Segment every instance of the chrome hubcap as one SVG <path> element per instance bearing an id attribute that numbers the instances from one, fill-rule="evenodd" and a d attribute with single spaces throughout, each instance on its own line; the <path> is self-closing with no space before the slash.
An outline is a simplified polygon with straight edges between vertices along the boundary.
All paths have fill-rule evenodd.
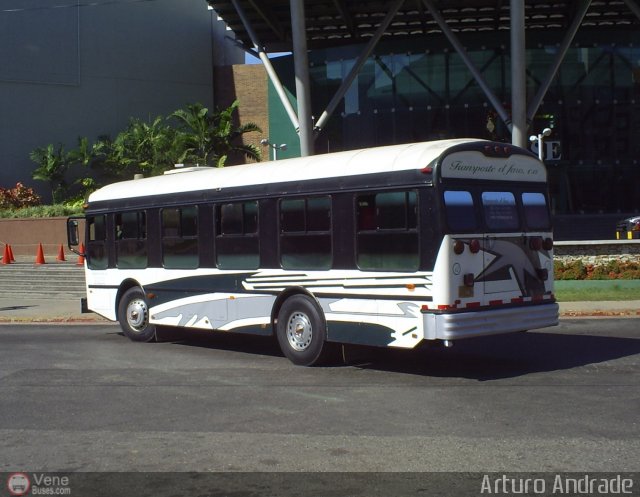
<path id="1" fill-rule="evenodd" d="M 129 304 L 127 308 L 127 322 L 132 329 L 139 332 L 144 330 L 146 328 L 148 321 L 148 309 L 145 301 L 141 299 L 134 299 Z"/>
<path id="2" fill-rule="evenodd" d="M 312 325 L 307 315 L 301 312 L 296 312 L 291 315 L 287 324 L 287 338 L 290 345 L 295 351 L 304 351 L 311 343 L 313 333 L 312 332 Z"/>

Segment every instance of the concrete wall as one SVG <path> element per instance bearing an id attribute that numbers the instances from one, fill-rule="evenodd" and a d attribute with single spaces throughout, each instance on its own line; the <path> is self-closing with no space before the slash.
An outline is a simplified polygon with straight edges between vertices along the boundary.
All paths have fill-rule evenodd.
<path id="1" fill-rule="evenodd" d="M 10 187 L 21 181 L 49 197 L 46 183 L 30 179 L 36 165 L 28 158 L 31 150 L 52 143 L 63 143 L 67 149 L 76 147 L 78 136 L 86 136 L 92 142 L 100 135 L 114 135 L 126 126 L 130 117 L 149 118 L 166 114 L 189 103 L 200 102 L 208 107 L 213 105 L 212 62 L 212 38 L 215 30 L 220 38 L 225 32 L 213 27 L 218 18 L 203 0 L 156 0 L 152 2 L 115 2 L 81 3 L 77 0 L 62 3 L 56 0 L 4 0 L 0 12 L 0 187 Z"/>
<path id="2" fill-rule="evenodd" d="M 3 252 L 5 244 L 10 244 L 15 256 L 23 258 L 33 256 L 34 262 L 39 243 L 43 245 L 45 259 L 54 261 L 62 244 L 67 258 L 74 257 L 69 251 L 67 247 L 66 217 L 54 218 L 14 219 L 0 219 L 0 256 Z M 81 227 L 80 232 L 81 237 L 85 228 Z"/>

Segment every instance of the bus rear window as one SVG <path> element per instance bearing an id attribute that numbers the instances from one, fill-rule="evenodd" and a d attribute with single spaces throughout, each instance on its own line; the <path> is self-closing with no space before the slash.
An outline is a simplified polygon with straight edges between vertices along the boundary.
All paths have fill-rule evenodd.
<path id="1" fill-rule="evenodd" d="M 471 193 L 467 191 L 444 191 L 445 210 L 447 223 L 451 231 L 456 232 L 474 231 L 477 227 L 477 223 L 473 200 Z"/>
<path id="2" fill-rule="evenodd" d="M 550 217 L 544 193 L 522 193 L 522 199 L 527 227 L 530 229 L 550 229 Z"/>
<path id="3" fill-rule="evenodd" d="M 485 221 L 488 228 L 493 231 L 504 231 L 517 230 L 520 225 L 515 196 L 510 192 L 482 192 L 482 202 Z"/>

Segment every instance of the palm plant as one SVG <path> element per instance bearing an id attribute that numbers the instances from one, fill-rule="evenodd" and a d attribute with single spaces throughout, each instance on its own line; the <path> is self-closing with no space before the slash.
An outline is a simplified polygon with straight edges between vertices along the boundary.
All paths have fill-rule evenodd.
<path id="1" fill-rule="evenodd" d="M 62 144 L 58 144 L 56 148 L 52 143 L 44 147 L 37 148 L 30 153 L 30 159 L 39 166 L 33 171 L 32 176 L 35 179 L 45 181 L 49 184 L 53 201 L 58 202 L 62 200 L 66 194 L 68 186 L 65 179 L 66 174 L 72 159 L 66 153 Z"/>
<path id="2" fill-rule="evenodd" d="M 247 157 L 257 160 L 261 157 L 260 151 L 255 145 L 242 143 L 241 138 L 243 134 L 262 130 L 254 123 L 247 123 L 237 126 L 233 123 L 233 114 L 238 108 L 238 101 L 234 101 L 231 106 L 224 110 L 211 112 L 200 103 L 187 105 L 185 109 L 180 109 L 172 113 L 169 117 L 178 121 L 178 129 L 176 137 L 176 144 L 181 153 L 179 162 L 190 162 L 202 165 L 213 165 L 217 167 L 223 167 L 226 163 L 230 154 L 234 152 L 243 154 Z"/>
<path id="3" fill-rule="evenodd" d="M 118 134 L 112 142 L 103 141 L 99 149 L 106 153 L 106 162 L 113 166 L 121 176 L 131 175 L 136 173 L 157 174 L 172 166 L 179 155 L 174 148 L 175 130 L 166 124 L 164 117 L 157 117 L 149 123 L 139 119 L 131 119 L 127 128 Z"/>

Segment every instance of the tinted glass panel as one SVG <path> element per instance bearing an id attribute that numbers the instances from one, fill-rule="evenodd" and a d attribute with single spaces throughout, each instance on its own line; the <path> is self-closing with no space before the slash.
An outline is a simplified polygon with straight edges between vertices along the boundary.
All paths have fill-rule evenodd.
<path id="1" fill-rule="evenodd" d="M 305 203 L 304 199 L 297 199 L 295 200 L 282 200 L 280 204 L 281 232 L 305 232 Z"/>
<path id="2" fill-rule="evenodd" d="M 221 225 L 221 234 L 243 234 L 243 204 L 239 203 L 234 204 L 228 204 L 222 205 L 220 209 Z"/>
<path id="3" fill-rule="evenodd" d="M 377 222 L 377 228 L 382 229 L 401 229 L 406 227 L 406 203 L 405 192 L 394 192 L 392 193 L 384 193 L 376 195 L 375 199 Z"/>
<path id="4" fill-rule="evenodd" d="M 218 224 L 216 243 L 216 258 L 217 266 L 222 269 L 256 269 L 259 265 L 259 240 L 257 235 L 258 227 L 258 205 L 256 201 L 225 204 L 216 209 Z"/>
<path id="5" fill-rule="evenodd" d="M 247 202 L 243 204 L 244 208 L 244 234 L 257 233 L 258 229 L 258 211 L 257 202 Z"/>
<path id="6" fill-rule="evenodd" d="M 199 264 L 199 260 L 197 232 L 197 207 L 191 206 L 182 208 L 162 209 L 162 228 L 163 238 L 162 242 L 163 258 L 163 264 L 165 268 L 174 269 L 186 269 L 197 268 Z"/>
<path id="7" fill-rule="evenodd" d="M 450 230 L 456 232 L 472 231 L 477 230 L 477 223 L 473 200 L 471 193 L 467 191 L 445 191 L 444 196 L 446 220 Z"/>
<path id="8" fill-rule="evenodd" d="M 216 240 L 217 266 L 221 269 L 256 269 L 259 265 L 259 247 L 258 238 L 254 236 L 220 236 Z"/>
<path id="9" fill-rule="evenodd" d="M 92 269 L 106 269 L 108 265 L 105 242 L 106 236 L 106 216 L 87 217 L 88 229 L 88 241 L 86 249 L 87 266 Z"/>
<path id="10" fill-rule="evenodd" d="M 281 264 L 284 269 L 301 269 L 322 270 L 331 268 L 331 235 L 289 235 L 281 237 Z"/>
<path id="11" fill-rule="evenodd" d="M 330 213 L 330 197 L 315 197 L 315 198 L 283 200 L 280 203 L 281 231 L 280 240 L 280 262 L 282 267 L 286 269 L 309 269 L 313 270 L 330 269 L 332 260 L 332 253 L 330 229 L 331 224 Z"/>
<path id="12" fill-rule="evenodd" d="M 361 195 L 356 198 L 356 206 L 358 226 L 356 256 L 358 266 L 362 269 L 381 270 L 414 271 L 419 268 L 419 249 L 417 228 L 417 196 L 415 191 L 402 191 L 400 192 L 385 192 L 372 195 Z"/>
<path id="13" fill-rule="evenodd" d="M 316 198 L 311 198 L 307 200 L 307 231 L 329 231 L 331 223 L 330 210 L 330 197 L 318 197 Z"/>
<path id="14" fill-rule="evenodd" d="M 102 241 L 106 239 L 106 216 L 97 216 L 88 218 L 87 220 L 89 227 L 89 241 Z"/>
<path id="15" fill-rule="evenodd" d="M 502 231 L 515 230 L 519 228 L 520 224 L 514 195 L 510 192 L 483 192 L 482 197 L 483 209 L 486 223 L 488 228 L 495 231 Z"/>
<path id="16" fill-rule="evenodd" d="M 143 210 L 142 212 L 129 212 L 116 215 L 115 220 L 116 248 L 116 263 L 118 268 L 129 269 L 134 269 L 145 268 L 147 264 L 146 218 L 146 214 Z"/>
<path id="17" fill-rule="evenodd" d="M 418 234 L 409 232 L 399 233 L 381 232 L 379 233 L 363 233 L 358 235 L 357 264 L 361 269 L 382 270 L 414 271 L 419 268 Z"/>
<path id="18" fill-rule="evenodd" d="M 550 218 L 547 206 L 545 195 L 541 193 L 522 193 L 522 200 L 527 226 L 531 229 L 550 229 Z"/>

